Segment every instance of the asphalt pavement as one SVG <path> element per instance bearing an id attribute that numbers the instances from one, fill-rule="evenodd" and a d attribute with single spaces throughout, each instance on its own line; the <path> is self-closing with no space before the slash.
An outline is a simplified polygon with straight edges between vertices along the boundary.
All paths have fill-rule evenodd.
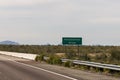
<path id="1" fill-rule="evenodd" d="M 0 55 L 0 80 L 75 80 L 77 79 L 68 76 L 57 73 L 50 71 L 40 68 L 25 64 L 21 63 L 15 61 L 13 57 L 12 59 L 6 56 L 2 55 Z"/>
<path id="2" fill-rule="evenodd" d="M 45 63 L 36 62 L 31 60 L 21 58 L 11 57 L 13 56 L 0 55 L 0 80 L 120 80 L 120 78 L 119 77 L 115 77 L 97 73 L 92 72 L 88 71 L 84 71 L 75 69 L 68 68 L 60 66 L 47 64 Z"/>

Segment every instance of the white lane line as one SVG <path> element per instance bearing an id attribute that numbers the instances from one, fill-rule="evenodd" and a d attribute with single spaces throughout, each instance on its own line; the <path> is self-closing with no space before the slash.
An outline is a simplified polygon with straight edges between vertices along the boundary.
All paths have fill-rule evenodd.
<path id="1" fill-rule="evenodd" d="M 41 70 L 46 72 L 60 76 L 68 79 L 75 80 L 79 80 L 65 75 L 61 74 L 51 71 L 41 68 L 30 65 L 22 63 L 15 61 L 11 60 L 9 60 L 14 62 L 20 64 L 33 68 Z"/>

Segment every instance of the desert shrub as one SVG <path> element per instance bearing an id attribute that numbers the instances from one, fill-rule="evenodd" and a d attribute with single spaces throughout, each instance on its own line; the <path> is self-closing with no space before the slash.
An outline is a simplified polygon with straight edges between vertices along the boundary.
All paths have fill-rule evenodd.
<path id="1" fill-rule="evenodd" d="M 47 63 L 52 64 L 58 64 L 58 65 L 62 64 L 61 58 L 60 58 L 56 56 L 50 56 L 50 57 L 47 61 Z"/>
<path id="2" fill-rule="evenodd" d="M 35 61 L 39 61 L 39 56 L 36 56 Z"/>
<path id="3" fill-rule="evenodd" d="M 71 67 L 72 66 L 72 62 L 70 61 L 68 61 L 63 64 L 65 67 Z"/>
<path id="4" fill-rule="evenodd" d="M 44 55 L 42 54 L 37 56 L 36 55 L 35 61 L 44 61 Z"/>
<path id="5" fill-rule="evenodd" d="M 104 67 L 103 72 L 106 74 L 110 73 L 110 70 L 109 69 L 105 69 Z"/>
<path id="6" fill-rule="evenodd" d="M 111 57 L 111 60 L 115 60 L 119 61 L 120 59 L 120 50 L 114 49 L 113 50 L 112 49 L 110 53 L 111 55 L 110 59 Z"/>

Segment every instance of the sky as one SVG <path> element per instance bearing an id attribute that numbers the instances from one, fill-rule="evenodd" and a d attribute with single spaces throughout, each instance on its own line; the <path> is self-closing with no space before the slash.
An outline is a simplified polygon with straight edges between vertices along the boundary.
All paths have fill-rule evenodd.
<path id="1" fill-rule="evenodd" d="M 0 0 L 0 41 L 9 40 L 18 42 L 21 44 L 32 44 L 36 45 L 51 44 L 61 44 L 62 40 L 62 37 L 82 37 L 83 39 L 83 45 L 120 45 L 120 0 Z"/>

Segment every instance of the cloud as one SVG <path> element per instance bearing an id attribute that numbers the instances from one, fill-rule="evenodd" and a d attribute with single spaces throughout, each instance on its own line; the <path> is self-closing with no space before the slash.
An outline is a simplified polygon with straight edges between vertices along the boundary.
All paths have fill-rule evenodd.
<path id="1" fill-rule="evenodd" d="M 64 25 L 69 23 L 75 25 L 73 24 L 81 25 L 81 23 L 96 24 L 107 24 L 112 23 L 114 24 L 119 23 L 119 19 L 120 17 L 118 17 L 120 13 L 119 8 L 118 10 L 119 5 L 115 3 L 117 3 L 117 1 L 115 1 L 109 0 L 111 1 L 105 0 L 107 1 L 101 0 L 67 0 L 2 0 L 4 1 L 0 1 L 0 5 L 4 6 L 2 10 L 0 12 L 1 17 L 20 17 L 18 18 L 25 16 L 23 17 L 28 16 L 34 19 L 34 20 L 45 21 L 45 23 L 47 19 L 48 23 L 52 21 L 59 25 L 60 23 Z M 8 7 L 6 9 L 6 6 L 10 6 Z M 112 6 L 113 5 L 115 6 Z M 10 7 L 11 6 L 13 7 Z"/>
<path id="2" fill-rule="evenodd" d="M 87 22 L 94 24 L 110 24 L 108 25 L 113 24 L 120 25 L 120 17 L 114 18 L 116 17 L 110 17 L 106 18 L 108 17 L 105 17 L 101 18 L 91 19 Z"/>
<path id="3" fill-rule="evenodd" d="M 96 37 L 98 36 L 102 36 L 100 37 L 107 40 L 109 39 L 106 39 L 109 34 L 104 35 L 103 33 L 106 33 L 106 30 L 113 36 L 109 37 L 114 39 L 114 36 L 115 34 L 119 34 L 119 30 L 120 28 L 115 29 L 115 25 L 119 27 L 120 25 L 120 9 L 119 11 L 120 4 L 118 0 L 70 0 L 0 0 L 0 33 L 2 37 L 8 38 L 12 39 L 13 38 L 17 40 L 21 40 L 25 42 L 26 40 L 26 42 L 30 40 L 35 43 L 36 41 L 37 40 L 38 40 L 37 44 L 40 41 L 45 43 L 46 41 L 49 42 L 49 40 L 54 43 L 55 40 L 58 40 L 59 42 L 58 38 L 64 36 L 85 36 L 89 41 L 86 41 L 86 43 L 90 43 L 90 39 L 92 42 L 96 41 L 100 42 L 99 41 Z M 115 38 L 119 38 L 119 36 L 115 37 Z M 109 28 L 109 32 L 108 30 Z M 98 33 L 99 31 L 99 35 Z"/>
<path id="4" fill-rule="evenodd" d="M 31 5 L 32 4 L 32 0 L 0 0 L 0 6 L 11 6 L 24 5 Z"/>
<path id="5" fill-rule="evenodd" d="M 56 2 L 56 0 L 0 0 L 0 6 L 26 6 L 40 4 L 44 4 L 54 2 Z"/>

